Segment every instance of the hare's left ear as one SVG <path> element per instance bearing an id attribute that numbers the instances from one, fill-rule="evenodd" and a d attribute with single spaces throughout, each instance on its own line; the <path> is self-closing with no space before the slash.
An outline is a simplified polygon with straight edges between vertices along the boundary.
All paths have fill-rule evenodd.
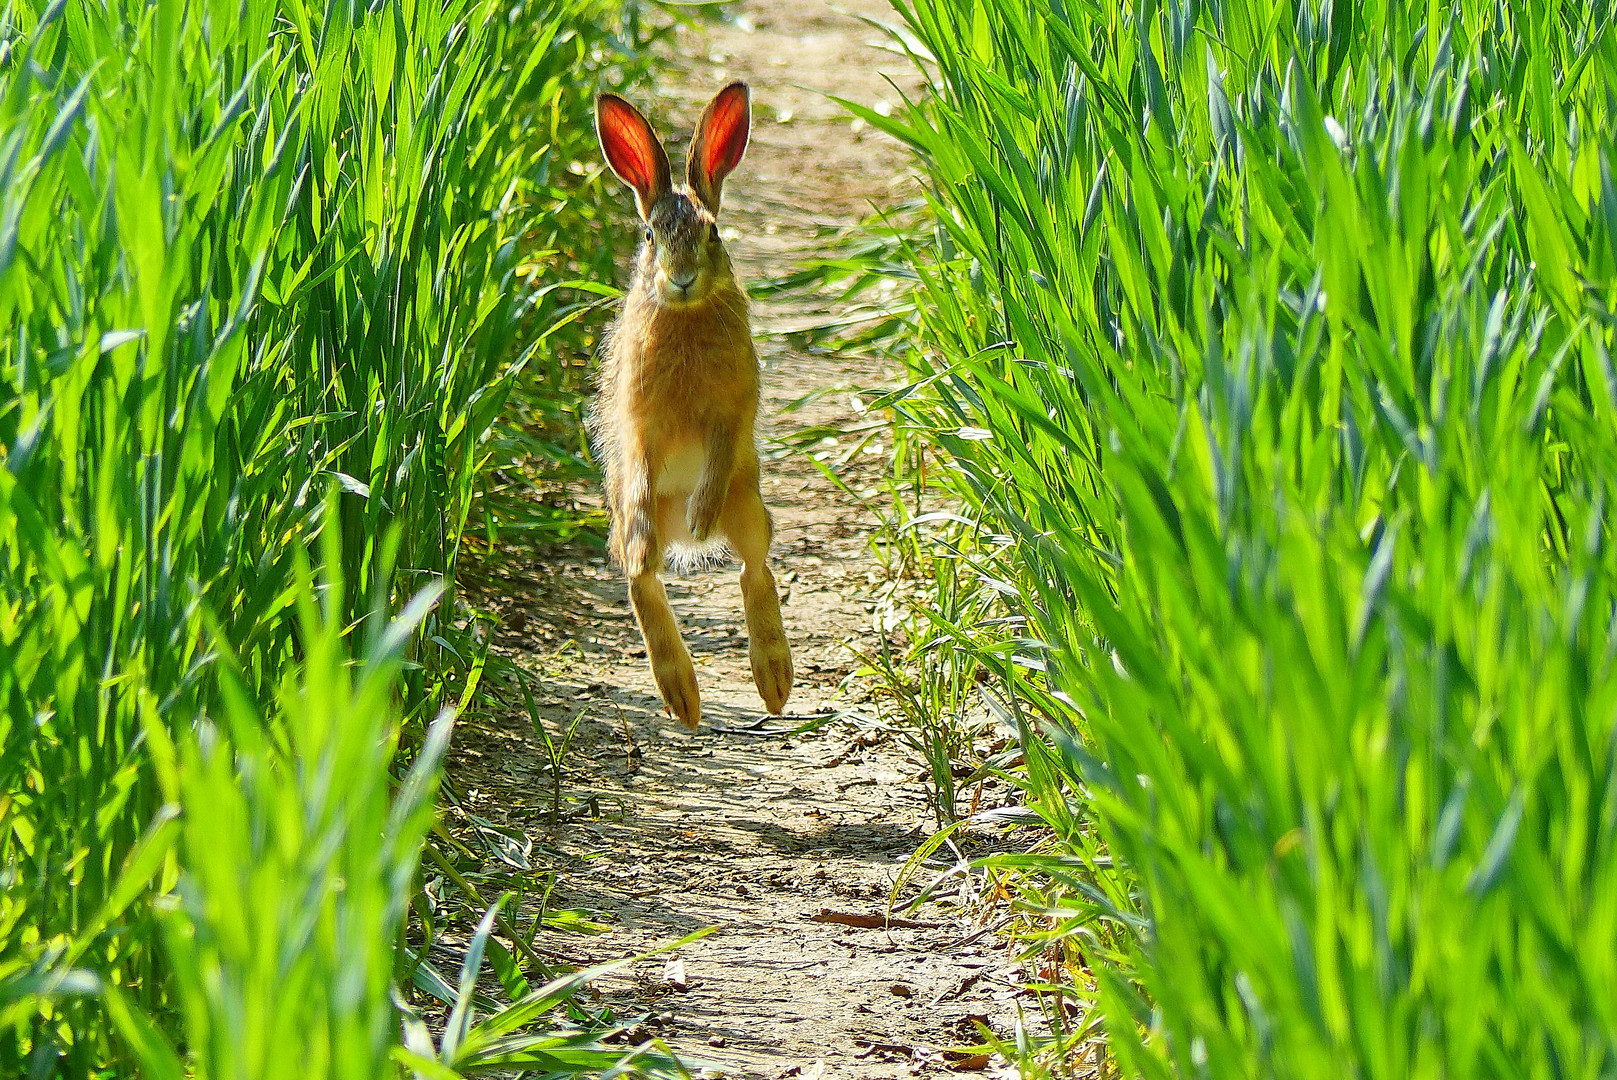
<path id="1" fill-rule="evenodd" d="M 723 88 L 706 107 L 698 124 L 689 154 L 687 180 L 691 189 L 710 212 L 718 213 L 723 180 L 740 162 L 746 150 L 750 128 L 750 93 L 747 84 L 737 81 Z"/>

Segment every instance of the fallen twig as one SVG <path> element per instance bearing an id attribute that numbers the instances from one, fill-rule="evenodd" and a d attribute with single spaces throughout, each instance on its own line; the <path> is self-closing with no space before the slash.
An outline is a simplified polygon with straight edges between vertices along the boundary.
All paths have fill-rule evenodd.
<path id="1" fill-rule="evenodd" d="M 818 913 L 809 917 L 810 921 L 839 924 L 868 929 L 903 928 L 916 929 L 943 929 L 944 924 L 883 915 L 843 912 L 822 908 Z"/>
<path id="2" fill-rule="evenodd" d="M 625 754 L 630 766 L 636 764 L 635 759 L 642 757 L 642 752 L 633 736 L 625 714 L 621 706 L 614 699 L 612 702 L 619 718 L 626 746 Z"/>
<path id="3" fill-rule="evenodd" d="M 716 733 L 764 737 L 774 737 L 789 736 L 794 734 L 794 729 L 777 727 L 758 728 L 740 727 L 731 727 L 709 722 L 709 730 Z"/>
<path id="4" fill-rule="evenodd" d="M 863 1037 L 855 1037 L 852 1042 L 865 1048 L 853 1056 L 857 1059 L 863 1059 L 877 1052 L 886 1052 L 902 1054 L 908 1057 L 914 1057 L 916 1048 L 903 1044 L 871 1040 Z"/>
<path id="5" fill-rule="evenodd" d="M 983 977 L 981 972 L 972 972 L 952 987 L 945 988 L 930 1000 L 930 1007 L 935 1007 L 943 1001 L 958 998 Z"/>
<path id="6" fill-rule="evenodd" d="M 945 951 L 950 951 L 972 943 L 991 933 L 996 933 L 1012 923 L 1018 916 L 1012 915 L 995 924 L 989 925 L 958 939 L 944 947 Z"/>

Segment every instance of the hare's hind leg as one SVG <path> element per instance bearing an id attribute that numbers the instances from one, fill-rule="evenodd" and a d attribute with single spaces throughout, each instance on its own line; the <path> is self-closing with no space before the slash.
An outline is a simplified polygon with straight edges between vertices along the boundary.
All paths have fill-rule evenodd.
<path id="1" fill-rule="evenodd" d="M 767 562 L 773 524 L 759 492 L 756 463 L 750 468 L 739 469 L 732 479 L 720 524 L 733 551 L 742 561 L 741 583 L 749 640 L 749 657 L 755 684 L 770 713 L 781 714 L 793 684 L 793 665 L 785 636 L 776 584 Z"/>
<path id="2" fill-rule="evenodd" d="M 691 657 L 682 639 L 663 585 L 654 571 L 631 578 L 629 584 L 631 602 L 646 646 L 649 662 L 660 693 L 669 711 L 693 731 L 699 726 L 701 713 L 699 693 Z"/>
<path id="3" fill-rule="evenodd" d="M 620 513 L 615 511 L 612 548 L 628 576 L 630 601 L 646 647 L 649 664 L 663 701 L 670 712 L 693 731 L 700 723 L 700 699 L 691 657 L 683 641 L 658 573 L 663 563 L 662 539 L 648 483 L 628 484 Z"/>

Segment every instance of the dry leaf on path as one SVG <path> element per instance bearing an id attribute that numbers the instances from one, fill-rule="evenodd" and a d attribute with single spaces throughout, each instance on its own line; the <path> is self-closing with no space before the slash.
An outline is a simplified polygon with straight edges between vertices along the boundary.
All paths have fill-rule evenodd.
<path id="1" fill-rule="evenodd" d="M 952 1071 L 962 1072 L 983 1070 L 990 1064 L 991 1055 L 986 1053 L 957 1056 L 945 1053 L 949 1059 L 948 1068 Z"/>

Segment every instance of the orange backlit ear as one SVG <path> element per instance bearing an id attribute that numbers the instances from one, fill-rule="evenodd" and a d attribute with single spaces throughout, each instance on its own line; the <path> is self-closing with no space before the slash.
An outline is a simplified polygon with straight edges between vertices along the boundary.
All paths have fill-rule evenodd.
<path id="1" fill-rule="evenodd" d="M 687 172 L 688 185 L 710 212 L 717 213 L 724 179 L 741 161 L 747 147 L 750 130 L 750 90 L 744 82 L 734 82 L 722 89 L 707 106 L 699 122 L 691 148 Z"/>
<path id="2" fill-rule="evenodd" d="M 648 220 L 653 206 L 671 187 L 670 167 L 666 153 L 646 118 L 625 99 L 613 94 L 602 94 L 597 101 L 597 130 L 604 157 L 616 176 L 634 190 L 641 218 Z"/>

